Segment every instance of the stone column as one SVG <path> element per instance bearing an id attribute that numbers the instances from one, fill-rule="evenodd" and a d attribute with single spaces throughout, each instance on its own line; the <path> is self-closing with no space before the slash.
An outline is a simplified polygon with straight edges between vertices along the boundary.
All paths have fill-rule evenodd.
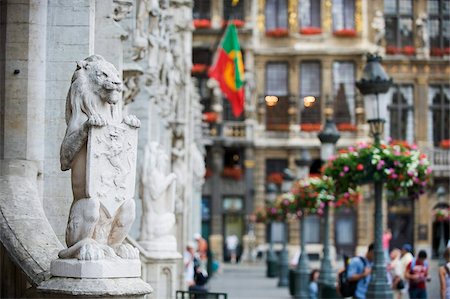
<path id="1" fill-rule="evenodd" d="M 223 159 L 224 151 L 222 147 L 218 146 L 214 146 L 212 149 L 213 169 L 213 175 L 211 179 L 212 183 L 211 206 L 211 234 L 210 238 L 211 244 L 211 248 L 219 261 L 224 258 L 218 253 L 222 251 L 223 240 L 222 235 L 222 200 L 221 179 L 221 175 L 223 168 Z"/>

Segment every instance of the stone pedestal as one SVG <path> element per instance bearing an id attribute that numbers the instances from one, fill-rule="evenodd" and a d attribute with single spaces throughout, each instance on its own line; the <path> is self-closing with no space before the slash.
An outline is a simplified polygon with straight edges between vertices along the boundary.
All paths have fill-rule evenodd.
<path id="1" fill-rule="evenodd" d="M 106 296 L 110 298 L 140 298 L 145 299 L 147 294 L 153 291 L 149 284 L 145 283 L 141 278 L 117 278 L 113 279 L 89 278 L 77 279 L 79 278 L 70 278 L 54 277 L 38 285 L 36 293 L 36 297 L 55 298 L 105 298 Z"/>
<path id="2" fill-rule="evenodd" d="M 182 271 L 184 269 L 178 269 L 182 255 L 176 252 L 169 253 L 155 252 L 144 252 L 141 253 L 142 269 L 142 277 L 145 281 L 153 286 L 155 290 L 148 298 L 155 299 L 170 299 L 175 298 L 175 293 L 180 284 L 178 280 L 179 278 L 178 272 Z"/>
<path id="3" fill-rule="evenodd" d="M 139 260 L 131 260 L 118 258 L 112 260 L 108 259 L 102 260 L 86 260 L 86 261 L 74 259 L 58 259 L 51 262 L 50 270 L 52 275 L 58 277 L 85 278 L 120 278 L 141 277 L 141 264 Z"/>

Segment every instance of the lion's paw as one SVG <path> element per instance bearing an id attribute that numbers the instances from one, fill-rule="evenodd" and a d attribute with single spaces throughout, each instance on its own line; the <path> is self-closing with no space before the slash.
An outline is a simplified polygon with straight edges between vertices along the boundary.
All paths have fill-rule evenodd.
<path id="1" fill-rule="evenodd" d="M 123 120 L 125 124 L 129 125 L 131 127 L 135 128 L 139 128 L 141 124 L 140 125 L 140 121 L 136 116 L 132 115 L 126 115 Z"/>
<path id="2" fill-rule="evenodd" d="M 89 117 L 88 122 L 88 124 L 91 126 L 96 126 L 100 127 L 108 125 L 107 124 L 106 120 L 99 114 L 93 114 Z"/>
<path id="3" fill-rule="evenodd" d="M 103 249 L 100 245 L 93 243 L 88 243 L 83 245 L 80 249 L 78 257 L 79 260 L 100 260 L 105 258 L 105 254 Z"/>
<path id="4" fill-rule="evenodd" d="M 120 257 L 124 259 L 139 259 L 139 250 L 136 248 L 128 244 L 119 244 L 121 245 L 112 246 L 116 254 Z"/>

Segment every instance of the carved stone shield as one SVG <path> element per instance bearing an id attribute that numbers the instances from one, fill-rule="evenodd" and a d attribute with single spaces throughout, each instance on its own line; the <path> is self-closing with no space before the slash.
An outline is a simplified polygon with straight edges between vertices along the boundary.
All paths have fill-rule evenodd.
<path id="1" fill-rule="evenodd" d="M 126 200 L 134 197 L 135 189 L 136 162 L 137 152 L 137 129 L 123 123 L 109 125 L 102 127 L 90 127 L 87 148 L 87 164 L 86 168 L 87 190 L 87 195 L 91 198 L 98 198 L 108 217 L 113 217 L 121 206 Z"/>

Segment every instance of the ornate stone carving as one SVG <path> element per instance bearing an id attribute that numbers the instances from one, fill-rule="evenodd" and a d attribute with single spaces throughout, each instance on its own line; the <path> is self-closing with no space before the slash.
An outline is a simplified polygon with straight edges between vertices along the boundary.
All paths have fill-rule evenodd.
<path id="1" fill-rule="evenodd" d="M 131 0 L 115 0 L 113 1 L 114 5 L 114 9 L 113 18 L 116 22 L 120 22 L 123 18 L 125 18 L 127 14 L 131 12 L 133 5 L 133 1 Z"/>
<path id="2" fill-rule="evenodd" d="M 430 49 L 429 33 L 428 22 L 427 14 L 422 12 L 416 20 L 416 26 L 417 36 L 419 40 L 419 46 L 417 50 L 418 57 L 419 56 L 423 56 L 421 57 L 427 58 L 429 57 Z"/>
<path id="3" fill-rule="evenodd" d="M 157 142 L 152 142 L 145 148 L 145 158 L 141 182 L 141 194 L 143 210 L 141 229 L 140 244 L 149 251 L 176 251 L 176 240 L 174 234 L 175 217 L 174 213 L 175 203 L 175 197 L 176 177 L 175 173 L 169 173 L 169 158 Z"/>
<path id="4" fill-rule="evenodd" d="M 125 64 L 123 71 L 123 101 L 125 106 L 133 102 L 136 96 L 140 91 L 140 87 L 139 80 L 143 73 L 142 69 L 136 64 Z"/>
<path id="5" fill-rule="evenodd" d="M 379 10 L 375 11 L 375 15 L 371 24 L 371 26 L 374 30 L 375 31 L 374 42 L 377 46 L 381 46 L 382 42 L 384 41 L 385 35 L 385 21 L 383 13 Z"/>
<path id="6" fill-rule="evenodd" d="M 191 143 L 190 149 L 193 169 L 193 170 L 194 179 L 193 177 L 194 187 L 197 191 L 201 192 L 201 188 L 204 183 L 204 178 L 206 171 L 206 167 L 203 155 L 202 153 L 195 143 Z"/>
<path id="7" fill-rule="evenodd" d="M 141 124 L 135 116 L 122 114 L 121 101 L 122 84 L 117 70 L 100 56 L 93 55 L 77 63 L 77 67 L 67 96 L 66 111 L 67 130 L 61 146 L 61 170 L 72 169 L 72 187 L 74 199 L 70 211 L 66 234 L 66 241 L 68 248 L 59 252 L 59 257 L 64 259 L 73 258 L 84 260 L 94 260 L 121 257 L 127 259 L 138 259 L 138 250 L 123 242 L 135 218 L 134 183 L 137 143 L 137 129 Z"/>
<path id="8" fill-rule="evenodd" d="M 184 128 L 182 124 L 176 124 L 174 128 L 173 138 L 172 155 L 172 168 L 177 177 L 176 198 L 176 213 L 182 213 L 183 209 L 185 194 L 185 190 L 187 182 L 187 174 L 188 168 L 185 161 L 186 157 L 186 151 L 185 147 L 184 134 L 183 130 Z"/>

